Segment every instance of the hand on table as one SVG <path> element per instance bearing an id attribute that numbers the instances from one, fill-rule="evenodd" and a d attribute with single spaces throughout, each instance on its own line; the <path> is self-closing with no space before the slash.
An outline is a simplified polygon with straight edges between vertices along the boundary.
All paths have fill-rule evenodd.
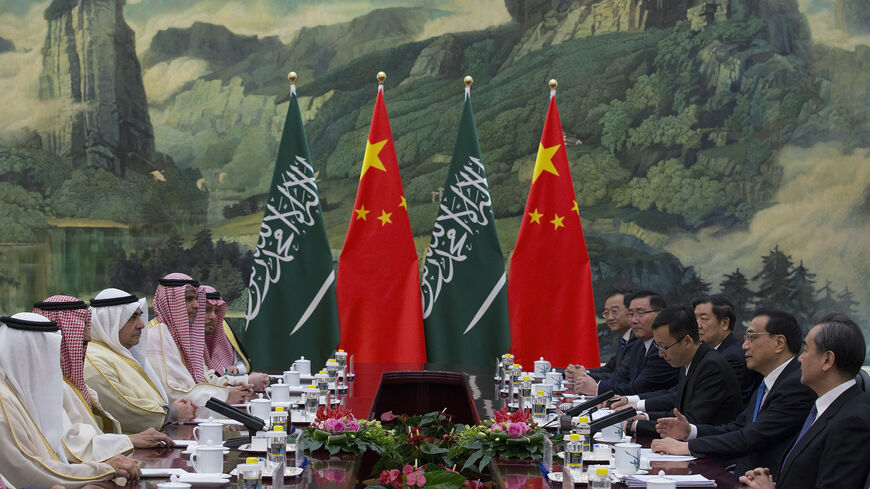
<path id="1" fill-rule="evenodd" d="M 116 477 L 121 477 L 125 478 L 129 481 L 134 481 L 139 479 L 140 473 L 138 462 L 126 456 L 119 454 L 112 457 L 104 462 L 108 464 L 114 469 L 114 473 Z"/>
<path id="2" fill-rule="evenodd" d="M 250 384 L 238 384 L 229 388 L 226 402 L 230 404 L 240 404 L 245 402 L 249 399 L 253 392 L 253 386 Z"/>
<path id="3" fill-rule="evenodd" d="M 675 408 L 674 411 L 675 417 L 670 417 L 660 418 L 656 425 L 656 429 L 661 437 L 668 437 L 683 441 L 689 437 L 691 430 L 690 424 L 687 420 L 686 417 Z"/>
<path id="4" fill-rule="evenodd" d="M 768 468 L 755 468 L 747 472 L 739 478 L 740 488 L 759 489 L 774 489 L 776 485 L 772 480 Z"/>
<path id="5" fill-rule="evenodd" d="M 583 376 L 574 379 L 574 393 L 577 394 L 592 395 L 596 395 L 598 391 L 598 386 L 595 380 L 588 376 Z"/>
<path id="6" fill-rule="evenodd" d="M 198 407 L 194 402 L 187 398 L 183 398 L 174 402 L 173 405 L 176 409 L 178 413 L 178 422 L 187 422 L 191 421 L 197 417 Z"/>
<path id="7" fill-rule="evenodd" d="M 576 379 L 581 377 L 586 376 L 586 369 L 581 365 L 577 365 L 569 364 L 565 369 L 564 373 L 565 375 L 565 380 L 573 382 Z"/>
<path id="8" fill-rule="evenodd" d="M 687 442 L 676 440 L 672 438 L 664 438 L 660 439 L 652 440 L 651 446 L 651 450 L 656 453 L 662 453 L 676 455 L 691 455 Z"/>
<path id="9" fill-rule="evenodd" d="M 169 447 L 173 444 L 172 438 L 163 433 L 158 431 L 153 428 L 150 428 L 142 432 L 135 434 L 129 436 L 135 448 Z"/>
<path id="10" fill-rule="evenodd" d="M 268 386 L 270 382 L 270 377 L 266 374 L 257 372 L 253 372 L 248 376 L 248 381 L 253 387 L 254 391 L 263 391 Z"/>
<path id="11" fill-rule="evenodd" d="M 619 396 L 616 400 L 609 402 L 608 406 L 609 408 L 617 411 L 626 409 L 633 408 L 637 409 L 637 403 L 629 402 L 626 396 Z"/>

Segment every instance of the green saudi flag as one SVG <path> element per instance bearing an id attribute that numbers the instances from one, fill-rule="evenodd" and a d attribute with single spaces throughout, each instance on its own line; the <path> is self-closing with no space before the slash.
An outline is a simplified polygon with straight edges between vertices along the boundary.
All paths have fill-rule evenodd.
<path id="1" fill-rule="evenodd" d="M 503 354 L 507 352 L 510 345 L 506 281 L 503 255 L 499 243 L 485 171 L 482 161 L 470 100 L 470 90 L 466 88 L 465 101 L 457 139 L 442 198 L 426 257 L 421 287 L 428 362 L 473 365 L 491 365 Z"/>
<path id="2" fill-rule="evenodd" d="M 339 341 L 339 331 L 333 262 L 323 220 L 322 210 L 295 89 L 292 84 L 290 101 L 256 249 L 253 256 L 254 264 L 249 286 L 244 341 L 252 362 L 258 371 L 281 371 L 287 369 L 293 361 L 303 356 L 311 361 L 312 371 L 321 368 Z"/>

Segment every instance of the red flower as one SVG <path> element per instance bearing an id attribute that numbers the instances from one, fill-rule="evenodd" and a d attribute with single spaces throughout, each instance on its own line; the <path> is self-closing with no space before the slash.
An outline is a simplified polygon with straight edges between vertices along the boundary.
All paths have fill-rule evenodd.
<path id="1" fill-rule="evenodd" d="M 350 410 L 342 406 L 338 406 L 334 409 L 327 408 L 326 406 L 320 406 L 317 411 L 315 422 L 321 422 L 331 418 L 336 419 L 342 419 L 346 417 L 350 419 L 355 419 Z"/>
<path id="2" fill-rule="evenodd" d="M 387 422 L 395 420 L 397 417 L 391 412 L 393 411 L 387 411 L 382 414 L 380 418 L 382 422 Z"/>
<path id="3" fill-rule="evenodd" d="M 398 469 L 394 469 L 390 470 L 383 470 L 380 475 L 379 479 L 381 483 L 385 485 L 390 484 L 396 489 L 400 489 L 402 483 L 400 473 Z"/>
<path id="4" fill-rule="evenodd" d="M 531 410 L 526 409 L 512 413 L 508 412 L 508 408 L 505 407 L 500 410 L 495 412 L 495 418 L 496 422 L 500 423 L 505 422 L 527 422 L 531 417 Z"/>

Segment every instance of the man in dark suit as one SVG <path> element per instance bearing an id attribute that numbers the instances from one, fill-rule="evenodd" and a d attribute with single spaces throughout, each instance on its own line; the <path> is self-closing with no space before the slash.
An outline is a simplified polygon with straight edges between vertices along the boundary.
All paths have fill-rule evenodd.
<path id="1" fill-rule="evenodd" d="M 659 355 L 653 339 L 652 324 L 659 312 L 667 306 L 664 299 L 656 293 L 648 290 L 643 290 L 633 294 L 630 299 L 628 316 L 630 320 L 631 329 L 638 341 L 630 350 L 630 357 L 615 373 L 608 378 L 596 383 L 595 379 L 587 375 L 575 379 L 574 392 L 590 395 L 612 390 L 619 394 L 632 394 L 667 389 L 677 384 L 677 370 L 669 365 Z"/>
<path id="2" fill-rule="evenodd" d="M 694 301 L 692 305 L 698 323 L 700 339 L 723 355 L 733 370 L 741 386 L 743 406 L 749 401 L 761 381 L 762 375 L 747 368 L 743 350 L 739 341 L 734 337 L 733 332 L 734 327 L 737 323 L 734 307 L 728 298 L 722 294 L 717 294 Z"/>
<path id="3" fill-rule="evenodd" d="M 596 380 L 604 379 L 615 373 L 630 355 L 628 354 L 629 348 L 636 340 L 631 331 L 628 316 L 628 304 L 626 299 L 630 297 L 632 292 L 627 289 L 612 289 L 605 294 L 605 300 L 602 315 L 609 329 L 619 340 L 616 353 L 603 366 L 587 369 L 580 365 L 569 364 L 565 369 L 566 381 L 572 382 L 577 378 L 587 375 Z"/>
<path id="4" fill-rule="evenodd" d="M 779 475 L 775 477 L 776 485 L 784 489 L 862 488 L 865 480 L 870 446 L 870 402 L 855 382 L 855 378 L 862 365 L 865 353 L 865 341 L 859 326 L 852 320 L 844 315 L 833 313 L 819 319 L 806 337 L 804 349 L 799 358 L 802 372 L 801 382 L 811 388 L 819 396 L 797 437 L 790 443 L 780 465 Z M 743 487 L 760 488 L 773 487 L 769 470 L 759 468 L 746 473 L 740 480 Z"/>
<path id="5" fill-rule="evenodd" d="M 800 348 L 802 332 L 794 317 L 781 311 L 771 310 L 758 310 L 747 329 L 743 346 L 748 367 L 765 377 L 748 404 L 735 421 L 722 425 L 691 425 L 682 414 L 675 410 L 676 418 L 660 418 L 656 428 L 664 439 L 652 441 L 653 451 L 712 458 L 723 463 L 737 462 L 739 474 L 753 467 L 765 466 L 776 468 L 789 442 L 800 430 L 817 396 L 812 390 L 800 383 L 800 366 L 795 357 Z"/>
<path id="6" fill-rule="evenodd" d="M 657 419 L 672 415 L 674 407 L 684 414 L 689 421 L 696 424 L 722 424 L 732 421 L 742 409 L 739 384 L 731 368 L 723 357 L 708 345 L 699 340 L 698 326 L 692 310 L 684 306 L 666 308 L 660 312 L 652 325 L 655 343 L 659 354 L 671 366 L 679 369 L 679 379 L 676 388 L 665 393 L 638 401 L 636 407 L 645 413 L 646 419 L 628 422 L 629 430 L 643 436 L 658 437 L 655 427 Z"/>

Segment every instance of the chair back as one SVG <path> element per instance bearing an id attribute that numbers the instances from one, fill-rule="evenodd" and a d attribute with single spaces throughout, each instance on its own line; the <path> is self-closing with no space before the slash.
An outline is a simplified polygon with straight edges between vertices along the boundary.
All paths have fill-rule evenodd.
<path id="1" fill-rule="evenodd" d="M 446 408 L 446 414 L 453 415 L 453 423 L 477 424 L 480 420 L 466 381 L 465 374 L 458 372 L 434 371 L 393 371 L 384 372 L 369 415 L 369 419 L 379 419 L 384 412 L 391 411 L 395 414 L 420 415 L 434 411 L 441 411 Z"/>

